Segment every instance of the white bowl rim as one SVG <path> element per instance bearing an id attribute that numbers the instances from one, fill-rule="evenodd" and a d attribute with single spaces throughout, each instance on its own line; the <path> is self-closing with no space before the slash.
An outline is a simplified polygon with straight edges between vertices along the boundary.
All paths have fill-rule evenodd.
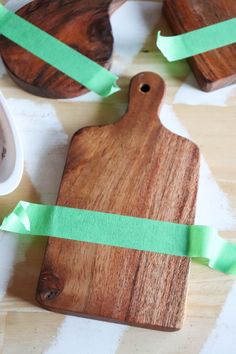
<path id="1" fill-rule="evenodd" d="M 3 112 L 3 116 L 0 115 L 0 122 L 4 120 L 8 125 L 9 129 L 3 131 L 3 135 L 10 137 L 14 141 L 10 141 L 14 144 L 14 155 L 15 161 L 14 166 L 7 179 L 0 183 L 0 196 L 3 196 L 9 194 L 15 190 L 18 186 L 22 178 L 23 173 L 24 161 L 22 145 L 17 132 L 13 118 L 5 98 L 0 90 L 0 104 Z M 0 172 L 1 175 L 1 169 Z M 7 159 L 7 154 L 6 157 Z"/>

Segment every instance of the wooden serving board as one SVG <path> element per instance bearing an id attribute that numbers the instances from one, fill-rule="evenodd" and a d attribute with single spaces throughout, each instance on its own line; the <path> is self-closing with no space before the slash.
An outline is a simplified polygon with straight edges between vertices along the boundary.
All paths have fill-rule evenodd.
<path id="1" fill-rule="evenodd" d="M 114 124 L 90 127 L 79 130 L 74 136 L 71 143 L 57 201 L 58 205 L 174 222 L 192 224 L 194 220 L 199 168 L 199 148 L 188 140 L 170 132 L 162 125 L 157 115 L 164 92 L 164 82 L 157 74 L 147 72 L 140 74 L 133 78 L 130 89 L 130 100 L 127 112 L 122 119 Z M 66 240 L 49 238 L 37 291 L 37 299 L 42 306 L 50 310 L 102 319 L 155 329 L 168 330 L 178 330 L 182 324 L 186 297 L 189 268 L 189 258 L 172 256 Z"/>
<path id="2" fill-rule="evenodd" d="M 99 64 L 107 68 L 110 68 L 113 46 L 113 39 L 109 16 L 114 11 L 126 0 L 34 0 L 17 11 L 17 14 L 80 52 Z M 25 90 L 36 95 L 52 98 L 69 98 L 78 96 L 88 91 L 86 88 L 35 56 L 6 38 L 1 37 L 0 45 L 2 58 L 9 74 L 16 83 Z"/>
<path id="3" fill-rule="evenodd" d="M 175 34 L 180 34 L 197 29 L 236 17 L 236 0 L 213 0 L 209 1 L 203 0 L 164 0 L 164 13 L 169 24 Z M 195 56 L 189 59 L 190 65 L 202 90 L 207 91 L 211 91 L 231 84 L 236 82 L 236 44 L 233 44 Z"/>

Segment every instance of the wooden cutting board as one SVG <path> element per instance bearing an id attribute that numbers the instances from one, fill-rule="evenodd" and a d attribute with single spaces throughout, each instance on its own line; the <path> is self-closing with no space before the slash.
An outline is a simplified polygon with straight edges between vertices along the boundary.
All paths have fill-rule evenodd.
<path id="1" fill-rule="evenodd" d="M 113 46 L 113 39 L 109 16 L 114 11 L 126 0 L 38 0 L 34 0 L 17 11 L 17 14 L 54 36 L 106 68 L 110 68 Z M 78 96 L 88 91 L 87 89 L 35 56 L 4 37 L 1 37 L 0 45 L 2 58 L 9 74 L 16 83 L 25 90 L 36 95 L 52 98 L 69 98 Z"/>
<path id="2" fill-rule="evenodd" d="M 165 16 L 170 26 L 175 34 L 180 34 L 236 17 L 236 0 L 213 0 L 209 1 L 203 0 L 164 0 L 164 6 L 163 8 Z M 202 90 L 207 91 L 211 91 L 231 84 L 236 82 L 236 44 L 230 45 L 195 56 L 189 59 L 190 65 Z"/>
<path id="3" fill-rule="evenodd" d="M 57 201 L 58 205 L 174 222 L 192 224 L 194 220 L 199 168 L 199 148 L 188 140 L 170 132 L 162 125 L 157 115 L 164 92 L 164 82 L 157 74 L 147 72 L 140 74 L 133 78 L 130 89 L 130 100 L 127 112 L 122 119 L 114 124 L 90 127 L 79 130 L 74 136 L 71 143 Z M 156 329 L 167 330 L 178 330 L 182 324 L 186 297 L 189 262 L 188 258 L 165 255 L 74 241 L 49 238 L 37 289 L 37 299 L 42 306 L 51 310 Z"/>

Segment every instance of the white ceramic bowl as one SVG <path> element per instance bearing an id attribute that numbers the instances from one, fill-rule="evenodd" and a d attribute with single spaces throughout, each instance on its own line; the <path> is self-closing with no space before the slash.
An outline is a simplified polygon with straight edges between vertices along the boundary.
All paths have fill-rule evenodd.
<path id="1" fill-rule="evenodd" d="M 5 98 L 0 91 L 0 196 L 6 195 L 10 193 L 16 189 L 20 182 L 22 177 L 24 161 L 23 156 L 23 149 L 16 130 L 13 119 L 9 110 Z"/>

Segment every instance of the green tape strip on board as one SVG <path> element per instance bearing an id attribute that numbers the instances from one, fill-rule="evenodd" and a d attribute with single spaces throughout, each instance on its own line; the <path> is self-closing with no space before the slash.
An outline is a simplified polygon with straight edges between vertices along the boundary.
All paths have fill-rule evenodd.
<path id="1" fill-rule="evenodd" d="M 166 57 L 168 61 L 174 61 L 190 57 L 199 54 L 231 44 L 236 43 L 236 18 L 235 18 L 212 25 L 208 26 L 189 32 L 180 35 L 172 36 L 162 36 L 158 31 L 157 42 L 157 47 L 161 50 L 162 54 Z"/>
<path id="2" fill-rule="evenodd" d="M 12 213 L 3 220 L 0 230 L 20 234 L 38 236 L 47 236 L 79 241 L 126 248 L 144 251 L 153 252 L 178 256 L 187 256 L 202 264 L 207 265 L 211 268 L 227 274 L 236 274 L 236 244 L 231 243 L 219 237 L 217 231 L 213 228 L 207 226 L 187 225 L 154 220 L 86 210 L 77 209 L 59 206 L 52 206 L 36 204 L 20 201 Z"/>
<path id="3" fill-rule="evenodd" d="M 120 90 L 116 83 L 118 77 L 90 59 L 34 25 L 8 10 L 2 5 L 0 5 L 0 34 L 22 47 L 68 76 L 101 96 L 108 96 Z"/>

